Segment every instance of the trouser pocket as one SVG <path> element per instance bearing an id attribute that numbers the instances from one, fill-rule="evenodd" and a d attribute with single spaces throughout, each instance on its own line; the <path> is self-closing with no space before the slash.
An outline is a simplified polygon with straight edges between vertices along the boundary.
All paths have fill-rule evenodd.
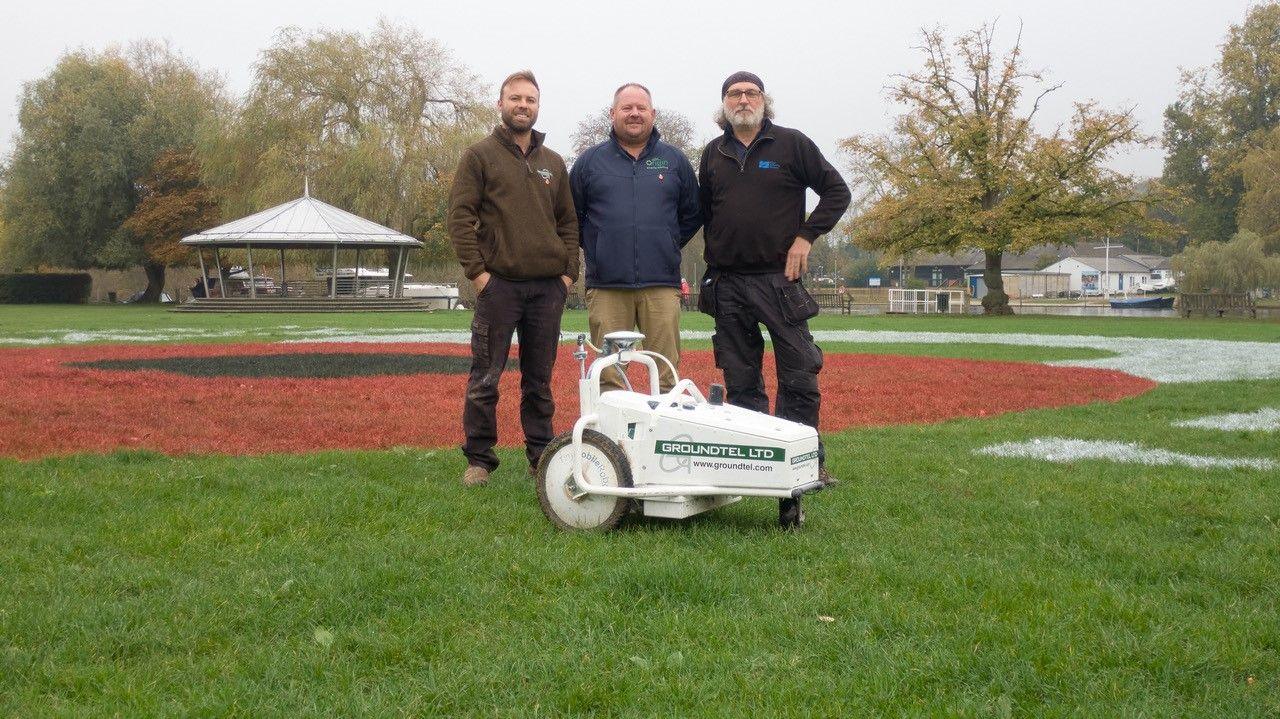
<path id="1" fill-rule="evenodd" d="M 483 367 L 488 366 L 490 359 L 490 349 L 489 326 L 488 320 L 475 315 L 472 320 L 471 329 L 471 349 L 473 360 L 473 365 Z"/>
<path id="2" fill-rule="evenodd" d="M 819 314 L 819 308 L 817 303 L 799 280 L 793 282 L 780 277 L 780 283 L 775 286 L 783 318 L 788 324 L 796 325 Z"/>
<path id="3" fill-rule="evenodd" d="M 698 310 L 704 313 L 712 316 L 716 316 L 718 307 L 716 296 L 716 291 L 719 278 L 718 274 L 709 269 L 704 275 L 699 285 L 698 304 Z"/>

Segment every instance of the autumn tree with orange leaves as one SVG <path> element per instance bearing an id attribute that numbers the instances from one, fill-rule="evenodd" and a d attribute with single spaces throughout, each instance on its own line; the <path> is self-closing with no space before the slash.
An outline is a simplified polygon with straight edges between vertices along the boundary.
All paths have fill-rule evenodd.
<path id="1" fill-rule="evenodd" d="M 191 249 L 178 244 L 183 237 L 218 224 L 219 214 L 217 201 L 212 191 L 200 181 L 200 164 L 188 147 L 181 150 L 168 150 L 161 153 L 146 176 L 137 180 L 139 200 L 133 213 L 124 221 L 122 228 L 141 252 L 141 260 L 148 282 L 142 301 L 155 302 L 159 300 L 167 267 L 190 264 L 193 256 Z"/>
<path id="2" fill-rule="evenodd" d="M 919 250 L 950 253 L 977 249 L 985 254 L 984 280 L 989 291 L 981 303 L 987 314 L 1012 314 L 1000 273 L 1004 252 L 1020 252 L 1040 243 L 1066 243 L 1139 227 L 1158 235 L 1162 224 L 1149 218 L 1147 210 L 1166 196 L 1155 182 L 1141 187 L 1133 177 L 1111 170 L 1106 164 L 1123 150 L 1153 142 L 1138 128 L 1132 110 L 1108 111 L 1090 102 L 1077 103 L 1068 123 L 1048 134 L 1038 133 L 1035 122 L 1041 99 L 1062 86 L 1045 84 L 1042 73 L 1027 68 L 1019 40 L 1004 54 L 995 50 L 992 27 L 983 27 L 950 41 L 939 30 L 923 32 L 924 68 L 898 77 L 888 96 L 904 108 L 889 136 L 853 136 L 841 142 L 860 190 L 861 211 L 851 224 L 854 243 L 895 258 Z"/>

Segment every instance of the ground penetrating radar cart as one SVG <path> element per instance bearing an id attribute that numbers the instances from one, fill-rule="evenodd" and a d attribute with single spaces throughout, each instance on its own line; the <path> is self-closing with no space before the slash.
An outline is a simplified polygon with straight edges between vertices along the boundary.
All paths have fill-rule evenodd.
<path id="1" fill-rule="evenodd" d="M 660 354 L 634 348 L 644 335 L 632 331 L 606 334 L 605 351 L 587 368 L 586 336 L 578 336 L 580 416 L 572 430 L 555 438 L 544 451 L 537 472 L 537 492 L 545 515 L 561 529 L 612 530 L 633 507 L 649 517 L 684 518 L 749 497 L 792 499 L 823 488 L 818 471 L 818 434 L 812 427 L 725 404 L 723 386 L 712 385 L 709 397 L 704 397 L 692 380 L 679 378 L 670 362 Z M 600 393 L 600 373 L 617 364 L 623 372 L 632 361 L 647 367 L 649 393 L 618 389 Z M 677 381 L 669 392 L 660 393 L 656 357 L 668 365 Z M 798 526 L 803 519 L 796 502 L 795 511 L 780 511 L 780 522 L 786 527 Z"/>

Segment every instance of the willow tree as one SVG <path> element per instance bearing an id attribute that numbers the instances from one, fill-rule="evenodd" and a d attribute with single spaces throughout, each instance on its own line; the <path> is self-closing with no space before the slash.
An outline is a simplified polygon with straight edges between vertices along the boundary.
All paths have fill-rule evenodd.
<path id="1" fill-rule="evenodd" d="M 443 225 L 442 185 L 446 185 L 463 149 L 488 131 L 497 118 L 485 85 L 453 58 L 444 46 L 413 29 L 382 21 L 371 31 L 281 29 L 255 65 L 253 85 L 239 112 L 219 129 L 203 138 L 198 148 L 207 180 L 217 188 L 225 215 L 238 216 L 299 196 L 305 175 L 310 175 L 312 192 L 322 199 L 402 232 L 428 240 L 428 246 L 448 247 Z"/>
<path id="2" fill-rule="evenodd" d="M 1026 69 L 1019 38 L 1003 56 L 993 48 L 993 29 L 987 25 L 949 42 L 939 30 L 923 31 L 924 68 L 898 77 L 888 93 L 892 101 L 905 107 L 887 136 L 853 136 L 841 142 L 860 194 L 860 212 L 851 223 L 854 241 L 866 248 L 884 251 L 883 257 L 902 257 L 918 250 L 950 253 L 977 249 L 985 255 L 984 279 L 989 290 L 982 303 L 987 314 L 1012 314 L 1001 276 L 1002 254 L 1023 251 L 1037 244 L 1067 242 L 1152 223 L 1145 211 L 1159 190 L 1140 192 L 1133 177 L 1107 169 L 1106 163 L 1121 150 L 1152 141 L 1140 133 L 1131 110 L 1111 112 L 1089 102 L 1077 103 L 1070 121 L 1047 135 L 1038 133 L 1034 123 L 1042 99 L 1062 85 L 1047 85 L 1041 72 Z M 1038 92 L 1028 102 L 1028 88 Z"/>
<path id="3" fill-rule="evenodd" d="M 11 243 L 3 213 L 5 190 L 3 173 L 0 173 L 0 271 L 5 271 L 12 268 L 14 264 L 12 253 L 8 248 Z"/>
<path id="4" fill-rule="evenodd" d="M 1240 231 L 1227 242 L 1208 241 L 1191 245 L 1173 258 L 1172 267 L 1179 275 L 1179 285 L 1192 291 L 1207 290 L 1219 292 L 1251 292 L 1280 290 L 1280 256 L 1267 254 L 1262 237 L 1250 231 Z"/>

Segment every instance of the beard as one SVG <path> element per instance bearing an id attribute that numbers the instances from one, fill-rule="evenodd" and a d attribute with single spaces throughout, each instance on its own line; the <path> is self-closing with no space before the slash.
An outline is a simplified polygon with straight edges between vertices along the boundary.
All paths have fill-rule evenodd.
<path id="1" fill-rule="evenodd" d="M 754 108 L 749 107 L 743 110 L 736 109 L 732 110 L 725 109 L 723 113 L 725 119 L 735 128 L 742 128 L 747 129 L 757 127 L 761 125 L 765 114 L 763 102 L 760 105 Z"/>
<path id="2" fill-rule="evenodd" d="M 748 129 L 760 127 L 765 119 L 773 120 L 774 116 L 773 98 L 765 93 L 763 102 L 753 109 L 748 107 L 746 112 L 738 113 L 736 107 L 732 110 L 725 107 L 723 102 L 718 105 L 712 116 L 715 123 L 722 129 L 739 128 Z"/>
<path id="3" fill-rule="evenodd" d="M 502 124 L 514 133 L 522 133 L 530 131 L 536 122 L 537 116 L 537 111 L 531 111 L 527 118 L 516 116 L 514 110 L 510 111 L 504 109 L 500 112 Z"/>

